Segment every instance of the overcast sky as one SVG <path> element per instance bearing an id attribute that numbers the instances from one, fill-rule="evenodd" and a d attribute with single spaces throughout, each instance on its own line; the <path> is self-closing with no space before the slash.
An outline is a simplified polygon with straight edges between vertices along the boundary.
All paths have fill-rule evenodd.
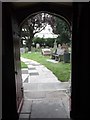
<path id="1" fill-rule="evenodd" d="M 36 33 L 34 37 L 38 37 L 43 38 L 41 37 L 48 38 L 57 38 L 59 36 L 57 35 L 52 32 L 52 29 L 50 25 L 47 25 L 44 30 L 43 29 L 40 33 Z"/>

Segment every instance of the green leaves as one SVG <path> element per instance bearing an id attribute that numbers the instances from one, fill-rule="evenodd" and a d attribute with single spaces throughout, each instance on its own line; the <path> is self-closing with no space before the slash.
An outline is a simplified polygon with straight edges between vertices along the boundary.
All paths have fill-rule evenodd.
<path id="1" fill-rule="evenodd" d="M 55 27 L 56 31 L 53 31 L 58 34 L 59 34 L 58 38 L 57 39 L 57 43 L 61 44 L 64 43 L 70 43 L 70 32 L 68 24 L 63 20 L 61 20 L 61 19 L 56 17 L 56 29 Z"/>
<path id="2" fill-rule="evenodd" d="M 28 39 L 24 39 L 29 42 L 26 43 L 28 43 L 27 45 L 30 51 L 31 47 L 32 40 L 35 34 L 38 33 L 43 30 L 46 26 L 48 24 L 52 27 L 53 31 L 53 33 L 58 34 L 59 36 L 57 39 L 57 43 L 61 43 L 59 44 L 66 43 L 70 43 L 70 35 L 71 37 L 69 27 L 67 23 L 63 20 L 59 18 L 54 16 L 55 15 L 51 15 L 47 13 L 41 13 L 40 11 L 40 13 L 26 20 L 22 27 L 24 30 L 25 31 L 21 31 L 21 37 L 26 37 L 30 36 L 30 38 Z M 36 43 L 38 42 L 41 46 L 44 44 L 48 46 L 53 47 L 54 40 L 53 39 L 49 39 L 46 41 L 45 39 L 39 38 L 38 40 L 38 37 L 36 41 L 34 38 L 33 42 Z"/>
<path id="3" fill-rule="evenodd" d="M 42 38 L 40 38 L 36 37 L 38 38 L 33 38 L 32 42 L 36 43 L 34 44 L 39 43 L 41 47 L 42 46 L 46 46 L 53 47 L 54 45 L 54 40 L 55 42 L 54 38 L 46 38 L 48 39 Z"/>

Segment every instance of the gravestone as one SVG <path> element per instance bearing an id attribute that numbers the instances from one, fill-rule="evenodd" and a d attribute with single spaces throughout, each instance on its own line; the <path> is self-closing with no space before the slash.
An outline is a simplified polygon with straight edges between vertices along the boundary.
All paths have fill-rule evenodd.
<path id="1" fill-rule="evenodd" d="M 61 44 L 58 44 L 58 48 L 61 48 Z"/>
<path id="2" fill-rule="evenodd" d="M 57 49 L 57 44 L 55 39 L 54 45 L 54 49 Z"/>
<path id="3" fill-rule="evenodd" d="M 20 54 L 21 54 L 25 53 L 25 48 L 20 48 Z"/>
<path id="4" fill-rule="evenodd" d="M 41 53 L 42 51 L 42 55 L 51 55 L 51 50 L 48 48 L 43 48 L 45 49 L 42 49 Z"/>
<path id="5" fill-rule="evenodd" d="M 26 47 L 25 50 L 25 52 L 28 52 L 28 47 Z"/>
<path id="6" fill-rule="evenodd" d="M 38 49 L 40 48 L 40 44 L 38 42 L 36 45 L 37 50 Z"/>
<path id="7" fill-rule="evenodd" d="M 57 44 L 55 39 L 54 44 L 54 46 L 51 52 L 51 54 L 54 54 L 57 48 Z"/>

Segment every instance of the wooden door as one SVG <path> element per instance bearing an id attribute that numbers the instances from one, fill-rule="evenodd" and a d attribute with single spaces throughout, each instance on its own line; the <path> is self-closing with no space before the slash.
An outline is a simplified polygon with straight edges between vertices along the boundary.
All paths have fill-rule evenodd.
<path id="1" fill-rule="evenodd" d="M 23 86 L 22 82 L 21 69 L 20 53 L 20 32 L 19 28 L 18 23 L 14 17 L 12 20 L 12 24 L 13 38 L 14 53 L 14 63 L 15 75 L 16 89 L 16 95 L 17 109 L 18 114 L 19 113 L 21 109 L 23 102 Z"/>

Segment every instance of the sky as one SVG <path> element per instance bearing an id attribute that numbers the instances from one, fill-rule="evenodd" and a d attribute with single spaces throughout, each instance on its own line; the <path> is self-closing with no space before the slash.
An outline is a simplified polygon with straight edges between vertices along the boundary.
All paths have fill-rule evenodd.
<path id="1" fill-rule="evenodd" d="M 47 25 L 45 28 L 45 29 L 38 33 L 36 33 L 34 37 L 38 37 L 43 38 L 41 37 L 48 38 L 57 38 L 59 36 L 55 34 L 52 32 L 52 29 L 50 25 Z"/>

